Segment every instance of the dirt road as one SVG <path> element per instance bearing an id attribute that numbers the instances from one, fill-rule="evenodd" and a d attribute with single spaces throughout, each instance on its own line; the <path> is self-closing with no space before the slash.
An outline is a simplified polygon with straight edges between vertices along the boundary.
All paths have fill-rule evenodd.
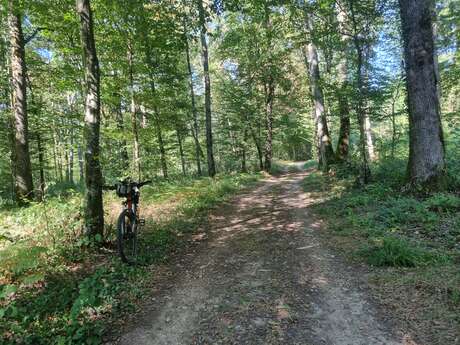
<path id="1" fill-rule="evenodd" d="M 258 187 L 235 198 L 223 205 L 210 216 L 208 240 L 199 246 L 195 253 L 186 256 L 174 269 L 174 278 L 154 295 L 152 300 L 137 321 L 119 340 L 117 344 L 155 345 L 224 344 L 247 345 L 266 344 L 339 345 L 379 345 L 416 344 L 407 340 L 382 313 L 366 292 L 365 283 L 358 270 L 347 266 L 343 259 L 335 255 L 324 244 L 321 223 L 309 213 L 309 205 L 312 201 L 308 194 L 302 191 L 301 183 L 307 172 L 298 172 L 265 179 Z"/>

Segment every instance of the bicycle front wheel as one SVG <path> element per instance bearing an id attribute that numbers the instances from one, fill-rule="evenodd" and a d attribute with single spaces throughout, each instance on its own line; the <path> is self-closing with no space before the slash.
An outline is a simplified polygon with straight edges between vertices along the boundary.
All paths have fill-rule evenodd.
<path id="1" fill-rule="evenodd" d="M 117 226 L 117 236 L 118 252 L 122 261 L 131 264 L 135 263 L 136 258 L 137 254 L 137 223 L 135 218 L 133 214 L 128 210 L 124 210 L 120 215 L 118 219 Z"/>

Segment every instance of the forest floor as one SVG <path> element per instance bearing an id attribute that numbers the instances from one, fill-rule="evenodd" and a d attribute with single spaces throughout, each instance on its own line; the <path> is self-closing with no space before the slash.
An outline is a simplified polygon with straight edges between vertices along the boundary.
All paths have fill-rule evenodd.
<path id="1" fill-rule="evenodd" d="M 289 172 L 276 177 L 267 177 L 255 187 L 225 202 L 210 214 L 206 223 L 194 237 L 194 244 L 159 269 L 152 283 L 152 292 L 144 298 L 141 312 L 114 325 L 111 337 L 106 344 L 154 344 L 158 345 L 205 344 L 245 344 L 362 345 L 421 344 L 412 339 L 411 334 L 400 327 L 378 303 L 369 287 L 367 266 L 350 262 L 328 244 L 327 227 L 311 210 L 311 205 L 317 201 L 312 194 L 304 190 L 303 181 L 312 171 L 291 171 L 304 165 L 292 165 Z"/>

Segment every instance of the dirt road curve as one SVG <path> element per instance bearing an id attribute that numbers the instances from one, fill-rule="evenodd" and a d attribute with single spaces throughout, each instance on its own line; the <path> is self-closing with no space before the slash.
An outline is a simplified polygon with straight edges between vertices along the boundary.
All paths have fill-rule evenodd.
<path id="1" fill-rule="evenodd" d="M 167 290 L 159 291 L 138 321 L 115 344 L 157 345 L 222 344 L 249 345 L 264 344 L 340 345 L 380 345 L 415 344 L 395 329 L 369 297 L 358 273 L 325 248 L 319 235 L 322 225 L 309 214 L 310 196 L 302 191 L 301 182 L 307 172 L 298 172 L 264 180 L 258 187 L 235 198 L 215 211 L 210 218 L 209 240 L 198 249 L 195 254 L 186 256 L 176 269 L 175 279 Z"/>

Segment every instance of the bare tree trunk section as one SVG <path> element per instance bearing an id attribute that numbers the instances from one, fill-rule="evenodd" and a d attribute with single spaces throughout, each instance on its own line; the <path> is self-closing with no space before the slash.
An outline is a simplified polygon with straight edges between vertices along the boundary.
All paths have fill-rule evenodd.
<path id="1" fill-rule="evenodd" d="M 357 84 L 358 96 L 356 110 L 358 120 L 360 135 L 360 145 L 359 143 L 361 159 L 360 180 L 360 184 L 366 184 L 370 182 L 371 176 L 371 172 L 369 164 L 369 157 L 368 142 L 366 128 L 365 112 L 363 102 L 363 98 L 362 96 L 364 92 L 363 79 L 362 73 L 363 63 L 363 59 L 362 48 L 359 43 L 357 38 L 355 38 L 355 45 L 357 52 Z"/>
<path id="2" fill-rule="evenodd" d="M 266 135 L 264 153 L 264 159 L 265 157 L 264 166 L 264 170 L 268 172 L 270 171 L 272 166 L 273 150 L 273 109 L 274 93 L 275 89 L 273 77 L 271 75 L 269 78 L 268 85 L 265 86 L 265 92 L 266 96 L 265 101 L 265 107 Z"/>
<path id="3" fill-rule="evenodd" d="M 161 125 L 161 122 L 158 117 L 159 115 L 157 112 L 154 116 L 155 126 L 156 135 L 159 147 L 160 155 L 160 161 L 162 173 L 164 178 L 167 179 L 168 177 L 168 172 L 166 156 L 166 152 L 164 142 Z"/>
<path id="4" fill-rule="evenodd" d="M 364 101 L 363 96 L 366 92 L 364 85 L 363 74 L 364 63 L 363 54 L 363 45 L 361 41 L 361 35 L 363 34 L 358 32 L 354 9 L 354 1 L 349 2 L 350 7 L 351 19 L 353 27 L 353 33 L 352 37 L 357 56 L 356 72 L 357 86 L 357 90 L 356 111 L 360 133 L 359 148 L 361 159 L 361 163 L 359 180 L 360 184 L 367 184 L 371 178 L 371 172 L 369 162 L 369 155 L 366 132 Z"/>
<path id="5" fill-rule="evenodd" d="M 197 0 L 198 6 L 201 30 L 200 35 L 202 51 L 202 58 L 203 72 L 205 91 L 205 106 L 206 140 L 207 151 L 208 173 L 209 177 L 214 177 L 216 173 L 215 160 L 214 161 L 213 142 L 212 124 L 211 101 L 211 86 L 209 70 L 209 58 L 207 40 L 207 34 L 205 14 L 203 4 L 203 0 Z"/>
<path id="6" fill-rule="evenodd" d="M 74 184 L 74 132 L 73 127 L 71 127 L 70 132 L 70 137 L 69 156 L 69 182 L 73 184 Z"/>
<path id="7" fill-rule="evenodd" d="M 246 173 L 248 172 L 247 165 L 247 153 L 246 146 L 248 135 L 248 129 L 246 128 L 244 128 L 243 135 L 243 140 L 241 148 L 241 171 L 242 173 Z"/>
<path id="8" fill-rule="evenodd" d="M 84 182 L 84 164 L 83 151 L 81 147 L 79 145 L 78 149 L 78 153 L 79 171 L 79 181 L 81 184 L 83 180 Z"/>
<path id="9" fill-rule="evenodd" d="M 15 6 L 17 2 L 13 0 L 9 0 L 9 23 L 11 54 L 11 72 L 12 106 L 14 118 L 14 155 L 15 189 L 17 201 L 32 200 L 34 196 L 31 163 L 29 149 L 28 119 L 27 108 L 26 69 L 24 43 L 24 38 L 22 30 L 21 17 Z"/>
<path id="10" fill-rule="evenodd" d="M 329 165 L 334 161 L 334 154 L 328 128 L 324 104 L 324 98 L 321 86 L 320 85 L 320 76 L 318 56 L 315 44 L 311 40 L 306 49 L 306 61 L 308 70 L 312 100 L 313 102 L 313 116 L 315 124 L 316 134 L 316 145 L 318 153 L 319 165 L 321 170 L 326 171 L 329 169 Z M 308 25 L 310 32 L 312 28 L 311 19 L 308 19 Z"/>
<path id="11" fill-rule="evenodd" d="M 338 69 L 338 80 L 339 84 L 338 101 L 340 121 L 340 126 L 336 152 L 336 160 L 340 162 L 346 161 L 348 159 L 350 134 L 350 121 L 349 106 L 347 96 L 347 91 L 348 83 L 347 79 L 348 75 L 347 62 L 347 49 L 349 42 L 349 37 L 343 33 L 345 29 L 344 26 L 346 20 L 346 16 L 345 12 L 342 8 L 342 6 L 338 6 L 337 20 L 339 24 L 339 28 L 341 32 L 341 39 L 342 45 L 345 51 L 339 62 Z"/>
<path id="12" fill-rule="evenodd" d="M 169 175 L 168 172 L 166 153 L 166 151 L 162 131 L 160 117 L 160 113 L 155 99 L 153 109 L 154 114 L 153 115 L 155 131 L 156 136 L 159 147 L 160 155 L 160 161 L 163 178 L 167 179 Z M 148 69 L 149 78 L 151 93 L 154 100 L 156 96 L 156 90 L 154 74 L 154 62 L 152 56 L 152 49 L 149 43 L 148 37 L 144 36 L 145 44 L 145 58 Z"/>
<path id="13" fill-rule="evenodd" d="M 399 0 L 404 46 L 406 81 L 408 96 L 410 150 L 409 151 L 408 174 L 409 182 L 413 185 L 422 185 L 428 187 L 437 187 L 442 181 L 446 173 L 445 153 L 438 92 L 438 85 L 439 81 L 437 77 L 434 39 L 432 18 L 434 14 L 433 2 L 429 0 Z"/>
<path id="14" fill-rule="evenodd" d="M 369 43 L 365 44 L 364 65 L 364 83 L 363 88 L 365 97 L 365 105 L 363 109 L 364 124 L 364 128 L 366 136 L 366 143 L 368 152 L 368 156 L 370 161 L 375 161 L 377 157 L 376 152 L 374 146 L 374 142 L 372 134 L 372 127 L 370 119 L 369 98 L 368 96 L 369 92 L 369 65 L 370 51 L 371 47 Z"/>
<path id="15" fill-rule="evenodd" d="M 40 177 L 39 189 L 40 193 L 39 198 L 40 201 L 43 201 L 45 193 L 45 184 L 44 163 L 44 151 L 42 143 L 42 139 L 40 133 L 37 133 L 37 148 L 38 152 L 39 168 L 39 179 Z"/>
<path id="16" fill-rule="evenodd" d="M 134 83 L 133 60 L 133 51 L 131 42 L 129 42 L 128 47 L 128 57 L 129 73 L 130 93 L 131 103 L 130 107 L 133 138 L 133 165 L 137 173 L 137 179 L 141 181 L 141 173 L 140 154 L 139 135 L 137 115 L 137 108 L 135 100 L 134 89 Z"/>
<path id="17" fill-rule="evenodd" d="M 123 134 L 125 130 L 122 109 L 122 100 L 121 95 L 117 94 L 118 95 L 114 95 L 119 98 L 118 99 L 115 115 L 116 115 L 116 119 L 117 127 L 118 131 L 122 134 L 122 138 L 119 142 L 120 146 L 120 157 L 123 171 L 124 170 L 128 170 L 129 168 L 129 158 L 127 148 L 127 143 L 125 138 Z"/>
<path id="18" fill-rule="evenodd" d="M 181 132 L 179 126 L 176 126 L 176 134 L 179 148 L 179 152 L 181 163 L 182 173 L 184 177 L 187 175 L 186 168 L 185 158 L 183 148 L 182 137 Z"/>
<path id="19" fill-rule="evenodd" d="M 200 153 L 199 132 L 198 118 L 198 114 L 196 106 L 195 96 L 193 82 L 193 75 L 190 57 L 190 51 L 189 42 L 187 34 L 187 27 L 185 19 L 184 21 L 184 38 L 186 50 L 186 56 L 187 66 L 189 77 L 190 98 L 191 102 L 193 123 L 193 127 L 192 129 L 194 133 L 193 137 L 195 142 L 195 156 L 197 172 L 198 176 L 202 176 Z"/>
<path id="20" fill-rule="evenodd" d="M 80 27 L 81 37 L 85 67 L 85 87 L 86 91 L 84 136 L 86 145 L 85 158 L 86 205 L 85 210 L 86 231 L 89 236 L 102 235 L 104 227 L 102 189 L 102 174 L 100 162 L 100 147 L 99 143 L 100 135 L 100 80 L 99 63 L 97 57 L 93 31 L 93 22 L 91 9 L 89 0 L 76 0 L 76 8 L 80 18 Z"/>
<path id="21" fill-rule="evenodd" d="M 364 117 L 364 126 L 366 138 L 368 154 L 370 161 L 375 161 L 376 159 L 376 154 L 373 141 L 372 132 L 372 127 L 370 119 L 369 114 L 366 110 L 363 115 Z"/>

